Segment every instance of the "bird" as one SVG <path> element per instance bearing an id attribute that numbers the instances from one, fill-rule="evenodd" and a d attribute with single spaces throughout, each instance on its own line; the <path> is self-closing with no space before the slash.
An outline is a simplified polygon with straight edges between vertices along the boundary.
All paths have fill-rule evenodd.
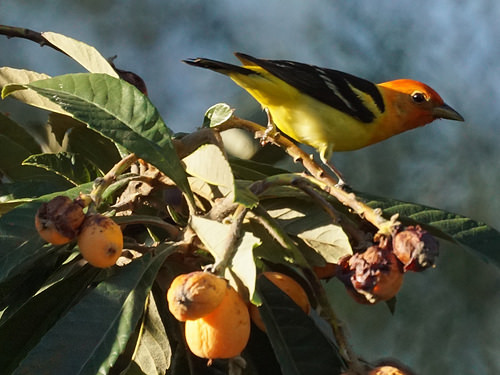
<path id="1" fill-rule="evenodd" d="M 440 95 L 433 89 L 424 83 L 410 79 L 398 79 L 380 83 L 375 83 L 348 73 L 336 70 L 288 60 L 275 60 L 258 58 L 236 51 L 235 56 L 241 61 L 241 66 L 205 58 L 198 58 L 183 60 L 186 64 L 207 69 L 226 75 L 245 90 L 266 110 L 270 122 L 282 132 L 298 142 L 312 147 L 317 150 L 321 161 L 332 169 L 339 179 L 339 185 L 345 184 L 342 175 L 329 161 L 333 152 L 357 150 L 379 142 L 398 134 L 427 124 L 437 119 L 447 119 L 457 121 L 464 121 L 463 117 L 455 110 L 444 102 Z"/>

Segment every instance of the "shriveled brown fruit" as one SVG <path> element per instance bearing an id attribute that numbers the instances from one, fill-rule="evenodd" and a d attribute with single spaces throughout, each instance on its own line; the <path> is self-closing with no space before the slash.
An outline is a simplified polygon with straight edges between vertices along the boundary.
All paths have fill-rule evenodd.
<path id="1" fill-rule="evenodd" d="M 198 319 L 192 320 L 187 320 L 185 324 L 185 335 L 188 346 L 192 353 L 199 357 L 210 359 L 235 357 L 241 353 L 246 346 L 248 342 L 250 334 L 250 317 L 246 304 L 238 293 L 230 285 L 226 290 L 223 300 L 212 312 Z"/>
<path id="2" fill-rule="evenodd" d="M 123 235 L 119 225 L 115 223 L 112 219 L 101 214 L 95 214 L 87 217 L 82 225 L 81 230 L 78 236 L 78 245 L 82 257 L 95 267 L 101 268 L 105 268 L 113 266 L 122 253 L 123 247 Z"/>
<path id="3" fill-rule="evenodd" d="M 196 271 L 186 274 L 182 274 L 176 277 L 173 281 L 167 292 L 167 300 L 169 309 L 176 319 L 180 321 L 192 320 L 200 318 L 212 312 L 222 301 L 226 294 L 226 290 L 229 286 L 227 280 L 208 272 Z"/>
<path id="4" fill-rule="evenodd" d="M 339 263 L 339 268 L 336 276 L 343 282 L 351 296 L 358 302 L 368 304 L 372 304 L 393 298 L 399 290 L 403 281 L 403 276 L 402 267 L 398 260 L 390 250 L 376 246 L 372 246 L 361 253 L 356 253 L 352 256 L 344 257 Z"/>
<path id="5" fill-rule="evenodd" d="M 85 217 L 82 206 L 66 196 L 57 196 L 48 202 L 42 204 L 38 210 L 35 217 L 35 226 L 38 232 L 43 239 L 48 242 L 57 245 L 65 244 L 71 241 L 76 237 Z"/>
<path id="6" fill-rule="evenodd" d="M 410 226 L 399 232 L 394 236 L 392 244 L 394 253 L 403 265 L 404 267 L 404 271 L 412 271 L 419 272 L 435 265 L 436 258 L 439 254 L 439 243 L 433 236 L 419 226 Z"/>
<path id="7" fill-rule="evenodd" d="M 292 278 L 284 274 L 276 272 L 271 272 L 263 272 L 260 277 L 265 277 L 268 279 L 285 293 L 307 314 L 310 312 L 310 303 L 307 294 L 299 283 Z M 257 306 L 250 304 L 249 309 L 251 318 L 255 325 L 263 331 L 266 331 L 266 329 Z"/>

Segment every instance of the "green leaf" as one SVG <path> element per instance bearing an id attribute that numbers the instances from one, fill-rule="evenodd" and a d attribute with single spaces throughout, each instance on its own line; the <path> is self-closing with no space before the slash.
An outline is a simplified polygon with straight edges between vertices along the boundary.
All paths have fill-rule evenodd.
<path id="1" fill-rule="evenodd" d="M 66 152 L 62 152 L 55 154 L 42 154 L 32 155 L 22 162 L 23 165 L 29 165 L 45 169 L 61 176 L 73 184 L 77 185 L 93 181 L 98 177 L 103 175 L 93 163 L 80 155 Z"/>
<path id="2" fill-rule="evenodd" d="M 68 258 L 71 253 L 64 251 L 58 252 L 52 248 L 37 259 L 36 264 L 31 264 L 31 267 L 17 274 L 12 278 L 5 282 L 0 283 L 0 310 L 4 310 L 0 314 L 2 322 L 18 311 L 26 301 L 30 299 L 44 284 L 53 272 L 54 273 Z"/>
<path id="3" fill-rule="evenodd" d="M 145 374 L 166 374 L 170 366 L 171 354 L 170 344 L 154 298 L 150 295 L 148 307 L 142 328 L 142 335 L 135 354 L 133 360 Z"/>
<path id="4" fill-rule="evenodd" d="M 183 159 L 183 161 L 186 166 L 186 172 L 193 176 L 198 178 L 210 184 L 225 188 L 223 193 L 227 194 L 233 190 L 234 180 L 231 168 L 220 148 L 212 144 L 207 144 L 201 146 L 195 151 Z"/>
<path id="5" fill-rule="evenodd" d="M 214 127 L 223 123 L 227 121 L 232 115 L 234 111 L 228 104 L 224 103 L 219 103 L 214 105 L 207 110 L 205 114 L 203 123 L 203 127 Z"/>
<path id="6" fill-rule="evenodd" d="M 51 192 L 65 190 L 73 187 L 73 185 L 61 177 L 57 175 L 47 171 L 27 166 L 19 166 L 24 170 L 30 170 L 31 174 L 11 183 L 5 183 L 0 185 L 0 190 L 6 200 L 15 199 L 21 199 L 29 202 L 33 197 L 37 197 L 53 193 Z M 35 174 L 35 172 L 43 172 L 39 174 Z M 17 205 L 15 202 L 9 201 L 13 203 Z"/>
<path id="7" fill-rule="evenodd" d="M 266 203 L 265 206 L 269 213 L 282 227 L 288 234 L 297 236 L 322 256 L 326 262 L 335 263 L 343 256 L 352 254 L 352 249 L 348 238 L 341 226 L 334 224 L 331 217 L 325 213 L 322 208 L 307 201 L 277 199 Z"/>
<path id="8" fill-rule="evenodd" d="M 362 196 L 368 199 L 367 204 L 372 207 L 380 207 L 388 218 L 397 212 L 400 216 L 400 220 L 408 224 L 420 224 L 435 235 L 476 252 L 482 257 L 494 262 L 498 267 L 500 264 L 500 232 L 484 223 L 473 220 L 469 218 L 442 210 L 422 205 L 390 199 L 383 199 L 363 194 Z"/>
<path id="9" fill-rule="evenodd" d="M 245 160 L 233 157 L 230 157 L 229 161 L 231 165 L 235 178 L 254 181 L 264 179 L 269 176 L 289 173 L 288 171 L 273 166 L 265 163 L 262 163 L 251 160 Z"/>
<path id="10" fill-rule="evenodd" d="M 14 180 L 21 177 L 25 177 L 24 173 L 20 172 L 20 166 L 23 160 L 28 157 L 31 153 L 27 149 L 3 135 L 0 133 L 0 171 L 1 171 L 12 179 Z"/>
<path id="11" fill-rule="evenodd" d="M 248 208 L 255 208 L 259 203 L 259 199 L 249 188 L 251 182 L 239 180 L 235 180 L 234 202 L 241 204 Z"/>
<path id="12" fill-rule="evenodd" d="M 172 143 L 171 134 L 157 111 L 148 98 L 132 85 L 122 80 L 114 78 L 106 74 L 79 73 L 60 76 L 51 79 L 34 82 L 26 86 L 61 106 L 76 118 L 141 158 L 151 163 L 173 180 L 177 185 L 188 197 L 192 202 L 192 195 L 188 184 L 186 175 Z"/>
<path id="13" fill-rule="evenodd" d="M 236 286 L 241 282 L 248 289 L 249 297 L 252 301 L 255 292 L 256 270 L 253 250 L 257 247 L 261 245 L 261 241 L 250 232 L 244 232 L 243 236 L 239 242 L 237 249 L 228 269 L 226 269 L 225 276 L 228 280 L 233 279 L 235 275 L 238 279 L 232 284 Z"/>
<path id="14" fill-rule="evenodd" d="M 149 253 L 135 260 L 125 267 L 117 269 L 111 277 L 101 283 L 84 297 L 60 319 L 54 325 L 22 361 L 14 373 L 18 375 L 25 374 L 88 374 L 107 373 L 119 355 L 125 347 L 130 336 L 134 330 L 144 309 L 144 303 L 158 271 L 165 259 L 176 248 L 172 246 L 162 246 L 154 257 Z"/>
<path id="15" fill-rule="evenodd" d="M 15 143 L 20 145 L 31 153 L 37 153 L 41 152 L 40 146 L 36 141 L 32 135 L 22 126 L 18 124 L 5 115 L 0 112 L 0 134 L 3 135 L 11 140 Z"/>
<path id="16" fill-rule="evenodd" d="M 267 331 L 269 339 L 279 363 L 283 374 L 291 375 L 328 374 L 340 374 L 343 365 L 336 347 L 324 336 L 322 332 L 314 323 L 288 296 L 265 277 L 259 277 L 257 281 L 257 291 L 262 303 L 259 310 Z"/>
<path id="17" fill-rule="evenodd" d="M 15 314 L 8 319 L 0 321 L 0 368 L 7 372 L 7 370 L 11 371 L 16 367 L 19 362 L 40 339 L 46 332 L 60 317 L 79 295 L 87 290 L 89 284 L 101 270 L 88 266 L 83 268 L 78 272 L 64 279 L 28 300 Z"/>
<path id="18" fill-rule="evenodd" d="M 220 132 L 220 136 L 222 140 L 224 147 L 225 152 L 229 155 L 243 159 L 250 159 L 260 150 L 261 146 L 258 141 L 254 138 L 253 134 L 245 130 L 237 128 L 231 128 Z"/>
<path id="19" fill-rule="evenodd" d="M 234 201 L 241 204 L 249 208 L 255 207 L 259 201 L 258 197 L 248 189 L 250 183 L 243 181 L 235 181 L 231 167 L 220 148 L 212 144 L 207 144 L 200 147 L 182 160 L 186 166 L 186 171 L 191 175 L 201 180 L 207 184 L 218 186 L 222 195 L 225 196 L 234 192 Z M 213 200 L 213 192 L 211 188 L 202 183 L 191 180 L 191 185 L 192 189 L 208 199 Z"/>
<path id="20" fill-rule="evenodd" d="M 300 259 L 296 255 L 293 250 L 285 249 L 277 242 L 275 238 L 271 236 L 267 228 L 263 227 L 260 223 L 252 219 L 248 225 L 251 231 L 256 236 L 261 239 L 262 245 L 256 248 L 253 256 L 264 259 L 272 263 L 281 264 L 288 266 L 292 263 L 296 263 L 302 266 L 306 267 L 306 264 L 301 264 Z"/>
<path id="21" fill-rule="evenodd" d="M 67 150 L 74 153 L 80 154 L 89 160 L 103 172 L 109 171 L 121 158 L 116 146 L 110 139 L 103 136 L 97 132 L 87 127 L 80 127 L 74 128 L 68 133 L 68 143 Z"/>
<path id="22" fill-rule="evenodd" d="M 30 197 L 46 193 L 48 188 L 52 192 L 54 188 L 65 189 L 72 185 L 59 176 L 45 170 L 31 166 L 23 166 L 22 161 L 30 156 L 30 151 L 3 135 L 0 135 L 0 171 L 6 175 L 14 182 L 18 182 L 23 181 L 29 183 L 22 186 L 28 189 L 23 193 L 17 191 L 14 197 Z M 11 193 L 15 193 L 12 188 L 16 188 L 15 186 L 6 187 Z"/>
<path id="23" fill-rule="evenodd" d="M 103 172 L 109 171 L 121 158 L 120 154 L 115 143 L 110 139 L 90 128 L 86 124 L 71 117 L 55 113 L 50 113 L 48 123 L 58 142 L 64 146 L 66 151 L 83 155 L 86 158 L 91 161 Z"/>
<path id="24" fill-rule="evenodd" d="M 27 104 L 50 111 L 68 115 L 60 106 L 46 98 L 31 90 L 25 90 L 28 88 L 25 85 L 35 81 L 51 78 L 48 75 L 31 71 L 6 67 L 2 67 L 0 70 L 0 86 L 2 90 L 1 94 L 2 98 L 11 95 L 18 100 Z"/>
<path id="25" fill-rule="evenodd" d="M 50 32 L 44 32 L 40 34 L 48 41 L 57 47 L 81 65 L 91 73 L 105 73 L 113 77 L 117 78 L 119 77 L 117 73 L 112 67 L 110 63 L 93 47 L 82 42 L 58 33 Z"/>
<path id="26" fill-rule="evenodd" d="M 0 202 L 0 216 L 10 211 L 20 205 L 26 203 L 30 202 L 34 199 L 28 198 L 22 198 L 20 199 L 12 199 L 4 202 Z"/>

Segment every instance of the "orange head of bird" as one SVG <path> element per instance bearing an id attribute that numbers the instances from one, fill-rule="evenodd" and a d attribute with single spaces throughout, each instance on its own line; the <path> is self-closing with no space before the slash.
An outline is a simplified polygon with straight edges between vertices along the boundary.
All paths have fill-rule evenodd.
<path id="1" fill-rule="evenodd" d="M 430 87 L 423 83 L 409 79 L 400 79 L 381 83 L 378 85 L 384 91 L 385 97 L 389 98 L 389 104 L 387 110 L 388 114 L 393 118 L 398 119 L 399 126 L 405 127 L 400 131 L 404 131 L 428 124 L 436 119 L 448 119 L 458 121 L 464 121 L 463 117 L 456 111 L 444 102 L 440 95 Z"/>

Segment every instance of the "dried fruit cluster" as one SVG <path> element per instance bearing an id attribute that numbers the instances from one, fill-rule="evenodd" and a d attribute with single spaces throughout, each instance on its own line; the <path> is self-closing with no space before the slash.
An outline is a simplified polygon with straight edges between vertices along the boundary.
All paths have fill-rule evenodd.
<path id="1" fill-rule="evenodd" d="M 84 209 L 88 204 L 88 200 L 80 197 L 73 200 L 65 196 L 58 196 L 40 206 L 35 217 L 35 225 L 38 232 L 44 240 L 55 245 L 62 245 L 71 242 L 76 238 L 81 255 L 90 264 L 96 267 L 105 268 L 114 265 L 122 253 L 123 245 L 123 236 L 120 227 L 110 218 L 98 213 L 84 213 Z"/>
<path id="2" fill-rule="evenodd" d="M 341 259 L 336 274 L 356 301 L 370 304 L 389 300 L 395 296 L 402 285 L 404 272 L 411 271 L 420 272 L 434 265 L 439 252 L 438 242 L 427 232 L 419 226 L 410 226 L 399 231 L 393 236 L 391 241 L 386 238 L 382 240 L 376 245 L 370 246 L 364 251 Z"/>

